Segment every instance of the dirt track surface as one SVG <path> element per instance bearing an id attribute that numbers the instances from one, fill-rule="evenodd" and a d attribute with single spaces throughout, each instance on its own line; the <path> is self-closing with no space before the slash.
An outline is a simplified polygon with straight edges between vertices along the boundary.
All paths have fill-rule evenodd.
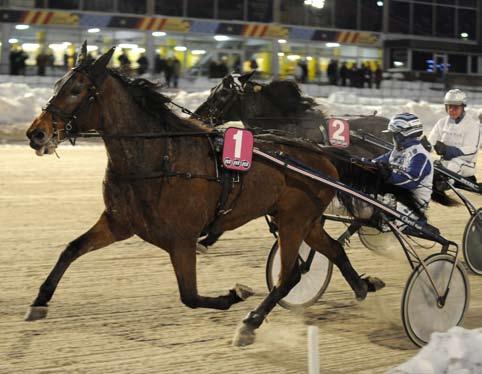
<path id="1" fill-rule="evenodd" d="M 307 371 L 306 324 L 319 326 L 321 368 L 323 373 L 381 373 L 413 356 L 418 350 L 405 335 L 400 317 L 400 299 L 410 268 L 397 246 L 390 251 L 395 258 L 380 256 L 362 247 L 358 238 L 353 238 L 348 254 L 358 272 L 381 277 L 388 286 L 360 303 L 356 302 L 352 292 L 336 270 L 327 292 L 318 303 L 303 312 L 295 313 L 276 307 L 259 331 L 254 345 L 243 348 L 230 347 L 236 325 L 249 311 L 257 306 L 266 294 L 265 278 L 265 260 L 273 241 L 262 218 L 226 235 L 207 254 L 198 257 L 199 290 L 207 296 L 223 293 L 237 282 L 252 286 L 258 294 L 228 311 L 192 310 L 181 304 L 173 271 L 166 253 L 136 238 L 112 245 L 80 258 L 67 271 L 50 305 L 48 319 L 24 323 L 23 316 L 64 246 L 94 224 L 102 210 L 101 186 L 106 159 L 103 147 L 93 146 L 60 148 L 60 160 L 54 156 L 39 158 L 27 147 L 1 146 L 0 151 L 0 277 L 2 288 L 0 295 L 0 373 L 301 373 Z M 429 220 L 447 237 L 460 242 L 469 215 L 463 207 L 445 208 L 432 204 Z M 471 302 L 463 326 L 473 328 L 482 326 L 482 278 L 471 275 Z M 468 194 L 477 206 L 482 206 L 482 198 Z M 334 223 L 329 230 L 334 236 L 342 230 Z"/>

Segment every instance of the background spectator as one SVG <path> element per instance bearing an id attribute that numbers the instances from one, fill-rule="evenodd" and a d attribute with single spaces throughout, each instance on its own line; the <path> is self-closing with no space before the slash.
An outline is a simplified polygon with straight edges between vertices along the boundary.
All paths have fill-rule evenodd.
<path id="1" fill-rule="evenodd" d="M 45 76 L 46 70 L 46 68 L 49 64 L 49 57 L 43 50 L 37 55 L 36 59 L 37 73 L 37 75 L 41 76 Z"/>
<path id="2" fill-rule="evenodd" d="M 141 75 L 147 73 L 149 63 L 145 53 L 142 53 L 138 59 L 137 60 L 138 66 L 139 64 L 138 70 L 138 74 Z"/>
<path id="3" fill-rule="evenodd" d="M 380 89 L 381 82 L 383 78 L 383 71 L 379 65 L 380 64 L 376 63 L 376 67 L 374 73 L 374 77 L 375 87 L 378 89 Z"/>
<path id="4" fill-rule="evenodd" d="M 341 80 L 341 84 L 342 86 L 346 86 L 346 82 L 348 77 L 348 68 L 346 62 L 343 62 L 340 68 L 339 72 L 339 76 Z"/>
<path id="5" fill-rule="evenodd" d="M 365 86 L 365 82 L 367 84 L 368 88 L 372 88 L 372 71 L 368 62 L 367 63 L 363 63 L 362 66 L 363 79 L 362 88 L 366 87 Z"/>
<path id="6" fill-rule="evenodd" d="M 130 73 L 130 70 L 131 62 L 127 54 L 127 50 L 123 49 L 121 55 L 119 55 L 118 60 L 120 64 L 120 68 L 121 72 L 127 75 L 131 74 Z"/>
<path id="7" fill-rule="evenodd" d="M 332 59 L 328 65 L 327 70 L 327 74 L 328 80 L 330 85 L 337 85 L 338 83 L 338 61 Z"/>

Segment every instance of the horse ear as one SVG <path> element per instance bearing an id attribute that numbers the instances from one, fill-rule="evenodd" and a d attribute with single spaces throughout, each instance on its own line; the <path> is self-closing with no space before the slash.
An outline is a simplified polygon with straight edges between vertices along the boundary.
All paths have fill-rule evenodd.
<path id="1" fill-rule="evenodd" d="M 255 71 L 256 70 L 254 70 L 250 72 L 239 76 L 238 79 L 241 83 L 243 85 L 248 82 L 253 75 L 254 75 Z"/>
<path id="2" fill-rule="evenodd" d="M 85 40 L 82 45 L 75 64 L 77 66 L 79 66 L 86 62 L 87 56 L 87 41 Z"/>
<path id="3" fill-rule="evenodd" d="M 115 48 L 116 47 L 112 47 L 110 50 L 98 58 L 93 64 L 91 70 L 90 70 L 92 75 L 95 76 L 102 75 L 104 72 L 114 52 Z"/>

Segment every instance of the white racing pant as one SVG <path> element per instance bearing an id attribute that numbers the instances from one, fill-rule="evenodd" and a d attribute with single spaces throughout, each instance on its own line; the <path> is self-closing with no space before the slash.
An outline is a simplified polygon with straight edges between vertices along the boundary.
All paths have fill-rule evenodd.
<path id="1" fill-rule="evenodd" d="M 470 164 L 463 160 L 459 158 L 455 158 L 449 161 L 445 160 L 440 160 L 442 166 L 455 173 L 463 177 L 470 177 L 474 175 L 475 173 L 475 166 Z"/>

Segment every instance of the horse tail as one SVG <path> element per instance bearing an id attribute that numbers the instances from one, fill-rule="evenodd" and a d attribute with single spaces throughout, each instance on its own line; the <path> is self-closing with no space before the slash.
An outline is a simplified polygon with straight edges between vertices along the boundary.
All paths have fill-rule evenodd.
<path id="1" fill-rule="evenodd" d="M 326 147 L 324 151 L 337 170 L 341 182 L 356 190 L 373 195 L 377 194 L 382 195 L 389 193 L 394 195 L 397 201 L 403 204 L 421 218 L 426 218 L 420 206 L 415 199 L 411 191 L 386 182 L 379 176 L 377 168 L 354 161 L 354 158 L 346 151 L 338 148 Z M 350 194 L 339 192 L 338 195 L 340 200 L 347 210 L 353 215 L 356 211 L 356 204 L 353 200 Z"/>

